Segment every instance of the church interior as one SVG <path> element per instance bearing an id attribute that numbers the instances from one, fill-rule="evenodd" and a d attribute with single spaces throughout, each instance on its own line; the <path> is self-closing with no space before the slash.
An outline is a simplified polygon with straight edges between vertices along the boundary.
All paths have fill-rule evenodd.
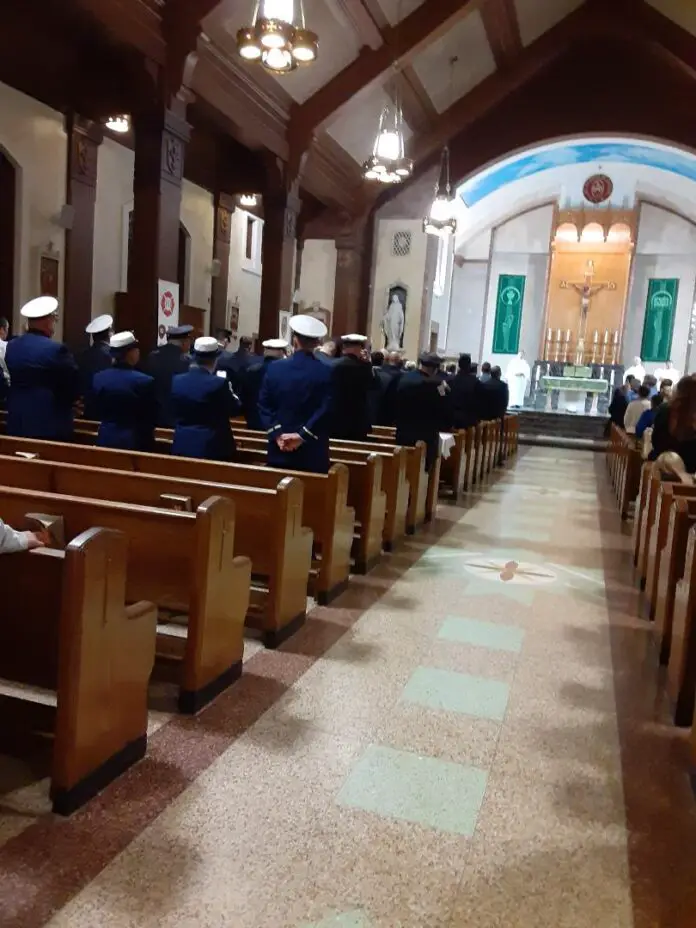
<path id="1" fill-rule="evenodd" d="M 24 305 L 42 295 L 58 301 L 54 338 L 77 356 L 89 346 L 89 322 L 109 315 L 115 332 L 133 332 L 144 356 L 178 326 L 263 356 L 267 340 L 292 339 L 294 317 L 312 317 L 334 342 L 347 334 L 413 368 L 434 355 L 443 372 L 462 357 L 500 369 L 510 407 L 494 418 L 439 429 L 437 454 L 373 421 L 364 441 L 327 438 L 329 473 L 274 470 L 265 460 L 269 436 L 233 417 L 238 457 L 228 462 L 176 457 L 168 429 L 157 428 L 153 453 L 96 447 L 97 423 L 77 412 L 74 437 L 64 443 L 12 435 L 0 393 L 0 521 L 51 538 L 37 551 L 0 556 L 0 928 L 494 928 L 692 928 L 696 923 L 696 502 L 692 467 L 655 459 L 611 411 L 629 372 L 680 389 L 696 372 L 696 131 L 687 106 L 696 85 L 696 7 L 691 0 L 6 0 L 0 17 L 0 349 L 25 334 Z"/>

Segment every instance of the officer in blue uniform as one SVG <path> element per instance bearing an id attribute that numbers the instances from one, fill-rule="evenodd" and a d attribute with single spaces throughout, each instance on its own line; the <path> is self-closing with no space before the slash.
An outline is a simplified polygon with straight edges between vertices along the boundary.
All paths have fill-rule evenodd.
<path id="1" fill-rule="evenodd" d="M 85 332 L 91 337 L 92 343 L 77 359 L 80 376 L 81 393 L 84 404 L 84 418 L 90 420 L 99 419 L 94 397 L 92 386 L 94 376 L 101 371 L 110 368 L 112 364 L 112 357 L 109 342 L 112 333 L 113 317 L 107 314 L 96 317 L 86 328 Z"/>
<path id="2" fill-rule="evenodd" d="M 367 336 L 355 333 L 343 336 L 341 340 L 342 353 L 340 358 L 333 366 L 333 400 L 331 414 L 330 433 L 332 438 L 357 441 L 366 441 L 372 426 L 371 398 L 380 389 L 380 384 L 373 370 L 370 357 L 365 347 L 368 340 Z"/>
<path id="3" fill-rule="evenodd" d="M 289 346 L 285 339 L 270 339 L 263 342 L 264 354 L 263 362 L 250 366 L 246 371 L 242 387 L 242 400 L 244 414 L 248 428 L 256 430 L 262 430 L 262 425 L 258 410 L 258 402 L 263 381 L 270 365 L 274 362 L 285 357 Z"/>
<path id="4" fill-rule="evenodd" d="M 8 342 L 5 358 L 11 381 L 8 398 L 7 434 L 40 439 L 67 441 L 73 438 L 73 406 L 79 395 L 79 372 L 72 354 L 64 344 L 52 340 L 56 325 L 58 301 L 49 295 L 32 300 L 21 309 L 21 316 L 27 320 L 27 331 L 21 336 Z"/>
<path id="5" fill-rule="evenodd" d="M 181 325 L 167 328 L 167 343 L 151 352 L 145 366 L 145 371 L 154 378 L 157 401 L 157 426 L 169 428 L 174 427 L 174 415 L 171 403 L 171 394 L 173 377 L 187 372 L 191 362 L 189 352 L 193 325 Z"/>
<path id="6" fill-rule="evenodd" d="M 419 441 L 424 441 L 426 445 L 426 469 L 428 473 L 439 452 L 439 430 L 446 407 L 447 386 L 437 377 L 442 360 L 435 354 L 425 352 L 419 357 L 419 369 L 405 372 L 399 380 L 396 395 L 396 443 L 407 446 L 413 446 Z"/>
<path id="7" fill-rule="evenodd" d="M 110 351 L 113 361 L 112 366 L 96 374 L 93 379 L 94 404 L 100 424 L 96 445 L 127 450 L 155 451 L 154 434 L 156 418 L 156 400 L 153 378 L 135 369 L 140 359 L 139 344 L 133 332 L 125 331 L 113 335 L 110 340 Z"/>
<path id="8" fill-rule="evenodd" d="M 225 372 L 215 373 L 215 367 L 221 348 L 214 337 L 202 337 L 195 340 L 192 354 L 193 360 L 187 373 L 176 375 L 172 382 L 171 405 L 175 422 L 175 427 L 172 453 L 176 455 L 222 461 L 232 461 L 235 451 L 235 443 L 229 419 L 241 412 L 241 402 L 232 389 Z"/>
<path id="9" fill-rule="evenodd" d="M 263 381 L 259 402 L 259 412 L 262 424 L 268 435 L 268 464 L 273 467 L 326 474 L 329 469 L 329 425 L 332 396 L 332 368 L 320 361 L 315 354 L 317 343 L 327 334 L 327 327 L 313 316 L 297 315 L 291 318 L 289 326 L 293 334 L 294 353 L 290 358 L 271 364 Z"/>

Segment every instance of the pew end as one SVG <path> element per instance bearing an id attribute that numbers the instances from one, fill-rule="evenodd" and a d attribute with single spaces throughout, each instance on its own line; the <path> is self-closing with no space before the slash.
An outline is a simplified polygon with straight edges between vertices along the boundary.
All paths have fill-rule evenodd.
<path id="1" fill-rule="evenodd" d="M 0 581 L 3 591 L 3 620 L 0 624 L 0 676 L 14 682 L 56 691 L 56 708 L 7 697 L 2 702 L 15 706 L 19 717 L 54 733 L 51 784 L 53 811 L 64 816 L 73 812 L 144 755 L 147 741 L 147 691 L 155 653 L 156 606 L 145 601 L 126 608 L 127 538 L 120 532 L 96 527 L 78 535 L 63 550 L 43 549 L 0 559 Z"/>

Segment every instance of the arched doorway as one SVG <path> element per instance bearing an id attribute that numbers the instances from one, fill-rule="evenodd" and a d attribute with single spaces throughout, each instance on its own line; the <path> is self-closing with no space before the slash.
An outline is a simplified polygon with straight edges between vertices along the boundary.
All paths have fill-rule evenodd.
<path id="1" fill-rule="evenodd" d="M 17 191 L 16 193 L 16 167 L 6 154 L 0 149 L 0 316 L 6 317 L 12 323 L 15 299 L 15 248 Z"/>

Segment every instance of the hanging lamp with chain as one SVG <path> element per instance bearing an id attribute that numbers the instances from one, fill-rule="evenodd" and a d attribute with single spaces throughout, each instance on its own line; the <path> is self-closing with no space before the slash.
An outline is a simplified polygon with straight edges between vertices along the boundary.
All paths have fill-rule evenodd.
<path id="1" fill-rule="evenodd" d="M 241 57 L 249 61 L 259 61 L 265 69 L 274 74 L 290 73 L 300 65 L 309 64 L 316 60 L 318 53 L 318 36 L 306 27 L 303 0 L 256 0 L 251 26 L 241 28 L 236 35 L 237 50 Z"/>

